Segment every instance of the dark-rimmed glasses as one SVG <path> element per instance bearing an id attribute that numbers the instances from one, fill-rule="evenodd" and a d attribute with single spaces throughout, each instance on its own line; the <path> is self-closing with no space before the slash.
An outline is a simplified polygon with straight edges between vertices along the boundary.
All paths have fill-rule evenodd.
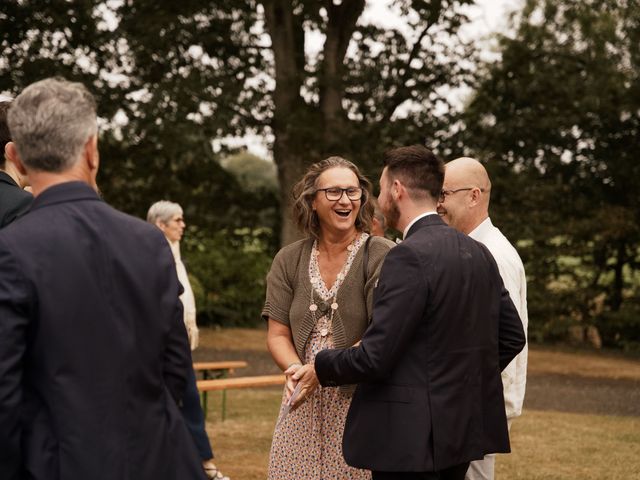
<path id="1" fill-rule="evenodd" d="M 341 188 L 337 187 L 328 187 L 330 188 L 317 189 L 316 192 L 324 191 L 327 201 L 337 201 L 341 199 L 345 192 L 349 200 L 354 201 L 361 199 L 362 195 L 362 188 L 356 187 Z"/>
<path id="2" fill-rule="evenodd" d="M 453 190 L 441 190 L 439 198 L 440 203 L 444 202 L 447 196 L 463 191 L 467 191 L 472 190 L 477 187 L 464 187 L 466 188 L 461 188 Z M 483 188 L 479 188 L 480 192 L 484 192 L 486 190 Z"/>

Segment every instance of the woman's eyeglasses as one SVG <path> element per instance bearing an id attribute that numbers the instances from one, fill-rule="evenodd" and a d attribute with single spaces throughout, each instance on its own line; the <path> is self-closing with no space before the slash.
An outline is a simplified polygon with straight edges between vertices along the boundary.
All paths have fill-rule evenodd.
<path id="1" fill-rule="evenodd" d="M 345 192 L 349 200 L 355 201 L 361 199 L 362 195 L 362 188 L 354 187 L 345 188 L 333 187 L 328 187 L 330 188 L 317 189 L 316 193 L 323 190 L 328 201 L 337 201 L 341 199 Z"/>

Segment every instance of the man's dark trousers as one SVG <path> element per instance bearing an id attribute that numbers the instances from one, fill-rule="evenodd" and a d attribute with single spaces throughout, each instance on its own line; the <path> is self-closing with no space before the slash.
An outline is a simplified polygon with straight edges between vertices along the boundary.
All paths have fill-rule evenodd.
<path id="1" fill-rule="evenodd" d="M 464 480 L 466 472 L 469 466 L 469 462 L 468 462 L 437 472 L 372 472 L 372 480 Z"/>

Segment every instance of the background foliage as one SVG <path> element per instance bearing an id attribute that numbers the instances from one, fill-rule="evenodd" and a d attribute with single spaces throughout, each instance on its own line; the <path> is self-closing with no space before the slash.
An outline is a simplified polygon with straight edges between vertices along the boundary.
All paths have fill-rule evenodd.
<path id="1" fill-rule="evenodd" d="M 638 349 L 640 293 L 638 278 L 640 227 L 639 163 L 640 89 L 639 72 L 640 10 L 636 1 L 529 0 L 515 22 L 515 35 L 500 38 L 501 61 L 485 65 L 479 76 L 476 91 L 463 116 L 468 129 L 463 135 L 465 144 L 486 160 L 494 182 L 493 210 L 510 239 L 520 240 L 519 250 L 525 261 L 529 280 L 529 312 L 533 320 L 530 335 L 539 340 L 562 338 L 571 325 L 583 332 L 597 326 L 605 345 L 630 349 Z"/>
<path id="2" fill-rule="evenodd" d="M 0 90 L 15 95 L 30 82 L 55 74 L 86 83 L 97 96 L 101 121 L 101 170 L 99 182 L 107 202 L 141 218 L 150 204 L 163 197 L 182 204 L 189 227 L 182 250 L 194 280 L 201 322 L 244 324 L 258 322 L 266 272 L 277 247 L 296 238 L 289 217 L 290 187 L 309 163 L 334 153 L 356 161 L 375 180 L 382 151 L 397 144 L 424 143 L 448 160 L 463 153 L 484 160 L 493 180 L 492 219 L 519 248 L 529 277 L 530 338 L 540 341 L 563 339 L 570 328 L 580 336 L 597 328 L 605 345 L 627 349 L 640 349 L 639 301 L 640 178 L 638 130 L 640 119 L 640 10 L 636 0 L 527 0 L 512 20 L 512 31 L 498 38 L 496 61 L 480 63 L 473 45 L 460 39 L 460 28 L 468 22 L 463 9 L 471 0 L 393 0 L 390 7 L 403 19 L 403 25 L 385 29 L 367 19 L 365 0 L 320 1 L 310 0 L 185 1 L 117 0 L 4 0 L 0 9 Z M 275 163 L 226 148 L 221 140 L 250 133 L 270 137 Z M 473 92 L 462 109 L 457 107 L 449 91 L 468 86 Z M 313 36 L 325 41 L 313 52 Z"/>

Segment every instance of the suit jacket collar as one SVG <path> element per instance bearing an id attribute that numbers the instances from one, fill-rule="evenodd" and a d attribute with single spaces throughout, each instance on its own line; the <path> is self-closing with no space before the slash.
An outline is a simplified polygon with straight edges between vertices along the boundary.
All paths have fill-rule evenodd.
<path id="1" fill-rule="evenodd" d="M 76 201 L 81 200 L 101 200 L 97 193 L 86 183 L 79 181 L 72 181 L 55 185 L 48 188 L 41 193 L 35 198 L 31 209 L 32 211 L 43 207 L 59 203 Z"/>
<path id="2" fill-rule="evenodd" d="M 428 215 L 420 219 L 413 224 L 407 233 L 405 240 L 409 238 L 412 234 L 419 230 L 419 229 L 431 226 L 446 226 L 445 222 L 436 214 L 431 214 L 433 215 Z"/>
<path id="3" fill-rule="evenodd" d="M 5 172 L 4 171 L 0 171 L 0 182 L 9 184 L 18 188 L 20 188 L 18 184 L 14 181 L 12 177 Z"/>

